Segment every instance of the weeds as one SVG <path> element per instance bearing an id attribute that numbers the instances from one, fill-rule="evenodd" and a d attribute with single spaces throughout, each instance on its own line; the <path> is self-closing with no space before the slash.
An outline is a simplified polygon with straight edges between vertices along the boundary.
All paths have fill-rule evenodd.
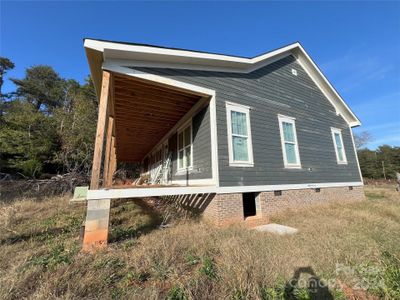
<path id="1" fill-rule="evenodd" d="M 67 264 L 65 265 L 71 264 L 72 260 L 78 249 L 78 245 L 74 244 L 71 249 L 66 249 L 63 244 L 59 244 L 52 247 L 49 252 L 41 255 L 35 256 L 28 260 L 27 265 L 40 266 L 52 270 L 61 264 Z"/>
<path id="2" fill-rule="evenodd" d="M 60 198 L 37 201 L 21 200 L 0 206 L 0 225 L 8 230 L 0 230 L 0 299 L 19 299 L 26 298 L 43 299 L 54 298 L 79 299 L 85 298 L 108 299 L 130 298 L 142 299 L 315 299 L 316 290 L 307 283 L 310 277 L 320 276 L 322 282 L 325 277 L 330 286 L 316 291 L 325 295 L 325 299 L 344 299 L 349 291 L 337 284 L 338 280 L 354 290 L 353 284 L 365 283 L 363 298 L 371 295 L 388 299 L 399 299 L 400 265 L 399 261 L 400 245 L 400 207 L 399 194 L 391 191 L 387 188 L 367 188 L 367 197 L 372 201 L 321 205 L 298 213 L 290 212 L 272 218 L 272 221 L 298 228 L 299 232 L 292 236 L 276 236 L 245 229 L 239 226 L 219 228 L 199 222 L 177 222 L 171 227 L 161 230 L 157 227 L 163 219 L 159 212 L 155 212 L 138 202 L 125 202 L 111 209 L 111 237 L 114 242 L 105 250 L 92 255 L 82 254 L 78 242 L 79 229 L 84 218 L 85 206 L 68 206 L 68 199 Z M 310 271 L 305 283 L 290 288 L 289 283 L 299 269 Z M 348 275 L 336 273 L 338 263 L 353 270 Z M 300 276 L 299 281 L 305 280 Z"/>
<path id="3" fill-rule="evenodd" d="M 200 273 L 206 276 L 211 279 L 216 279 L 218 278 L 216 269 L 214 263 L 212 259 L 208 257 L 205 257 L 203 260 L 203 264 L 199 271 L 200 271 Z"/>
<path id="4" fill-rule="evenodd" d="M 181 287 L 177 286 L 175 286 L 170 289 L 170 290 L 167 297 L 168 300 L 186 300 L 187 298 L 184 291 Z"/>
<path id="5" fill-rule="evenodd" d="M 383 277 L 385 284 L 384 290 L 382 292 L 383 295 L 389 298 L 400 299 L 400 259 L 393 254 L 392 254 L 387 251 L 382 252 L 382 263 L 384 267 L 384 272 Z"/>

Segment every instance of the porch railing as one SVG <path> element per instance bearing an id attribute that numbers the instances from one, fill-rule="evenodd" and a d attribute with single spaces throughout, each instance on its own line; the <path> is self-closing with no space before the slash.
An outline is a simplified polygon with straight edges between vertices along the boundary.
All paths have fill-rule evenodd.
<path id="1" fill-rule="evenodd" d="M 154 184 L 159 184 L 163 183 L 164 184 L 168 183 L 169 176 L 171 165 L 172 155 L 171 151 L 167 157 L 163 162 L 163 163 L 158 166 L 157 167 L 154 171 L 153 176 L 151 176 L 151 183 Z"/>

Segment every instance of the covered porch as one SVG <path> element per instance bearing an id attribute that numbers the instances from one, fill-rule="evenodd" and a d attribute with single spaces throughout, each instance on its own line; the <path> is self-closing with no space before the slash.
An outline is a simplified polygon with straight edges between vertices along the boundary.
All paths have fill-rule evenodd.
<path id="1" fill-rule="evenodd" d="M 182 145 L 186 132 L 182 132 L 175 148 L 171 147 L 171 136 L 197 112 L 210 103 L 210 96 L 162 84 L 154 81 L 146 80 L 115 72 L 104 70 L 102 74 L 102 81 L 100 95 L 98 120 L 90 190 L 117 188 L 155 188 L 171 186 L 190 186 L 189 181 L 172 181 L 172 159 L 179 160 L 180 172 L 185 171 L 181 166 L 189 166 L 186 162 L 181 161 L 192 159 L 193 151 L 178 153 L 176 146 L 182 148 L 187 147 L 188 142 Z M 119 163 L 132 163 L 141 169 L 138 178 L 132 178 L 132 184 L 124 185 L 113 183 L 113 176 L 117 170 Z"/>
<path id="2" fill-rule="evenodd" d="M 94 247 L 100 247 L 107 244 L 109 225 L 109 212 L 112 199 L 178 195 L 207 194 L 215 192 L 217 184 L 216 159 L 215 95 L 204 90 L 190 85 L 181 86 L 179 82 L 158 76 L 146 75 L 132 76 L 111 68 L 101 70 L 101 84 L 97 90 L 99 101 L 97 128 L 90 186 L 84 197 L 87 202 L 87 211 L 82 249 L 89 250 Z M 210 165 L 210 180 L 172 180 L 179 173 L 175 171 L 179 167 L 180 177 L 193 171 L 193 153 L 193 136 L 190 132 L 190 145 L 187 141 L 189 136 L 187 126 L 195 115 L 205 109 L 209 112 L 207 116 L 210 124 L 205 134 L 210 142 L 210 151 L 208 158 Z M 132 183 L 122 185 L 114 182 L 113 177 L 121 163 L 135 163 L 140 169 L 138 176 Z M 213 158 L 211 166 L 210 153 Z"/>

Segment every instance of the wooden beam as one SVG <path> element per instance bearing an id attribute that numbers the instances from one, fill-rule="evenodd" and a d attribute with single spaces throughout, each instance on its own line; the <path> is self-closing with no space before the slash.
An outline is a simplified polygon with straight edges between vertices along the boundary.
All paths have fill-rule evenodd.
<path id="1" fill-rule="evenodd" d="M 104 135 L 106 122 L 108 104 L 110 77 L 110 73 L 106 71 L 103 71 L 101 92 L 100 97 L 98 113 L 97 129 L 96 134 L 95 144 L 94 151 L 92 169 L 90 189 L 98 189 L 99 185 L 100 173 L 102 160 L 103 146 Z"/>
<path id="2" fill-rule="evenodd" d="M 121 94 L 123 96 L 137 97 L 160 98 L 172 100 L 179 103 L 194 102 L 198 101 L 201 97 L 190 97 L 182 95 L 172 94 L 159 91 L 154 91 L 149 89 L 145 90 L 140 90 L 140 87 L 125 86 L 117 85 L 115 88 L 117 94 Z"/>
<path id="3" fill-rule="evenodd" d="M 113 175 L 116 170 L 117 164 L 116 157 L 115 138 L 116 137 L 112 137 L 111 140 L 111 145 L 110 162 L 108 170 L 107 177 L 106 181 L 105 186 L 108 187 L 112 186 L 112 183 Z"/>
<path id="4" fill-rule="evenodd" d="M 205 95 L 200 95 L 196 93 L 191 92 L 187 92 L 179 88 L 178 88 L 171 86 L 166 86 L 163 84 L 158 83 L 154 82 L 149 83 L 145 80 L 139 79 L 138 78 L 132 79 L 132 77 L 128 75 L 117 74 L 119 75 L 115 75 L 117 82 L 121 81 L 130 85 L 136 85 L 142 88 L 150 88 L 154 90 L 159 90 L 165 92 L 172 93 L 170 94 L 185 95 L 191 97 L 195 96 L 199 96 L 200 97 Z"/>
<path id="5" fill-rule="evenodd" d="M 105 158 L 104 162 L 103 179 L 103 186 L 106 186 L 106 184 L 108 176 L 108 172 L 110 163 L 111 151 L 111 142 L 113 134 L 114 128 L 114 117 L 110 116 L 109 115 L 108 122 L 106 140 Z"/>

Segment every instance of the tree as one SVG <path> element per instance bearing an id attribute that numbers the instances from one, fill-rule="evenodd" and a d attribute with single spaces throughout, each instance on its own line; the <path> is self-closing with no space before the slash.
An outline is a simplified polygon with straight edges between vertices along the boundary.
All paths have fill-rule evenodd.
<path id="1" fill-rule="evenodd" d="M 378 147 L 375 151 L 367 149 L 362 149 L 358 151 L 358 156 L 361 170 L 364 177 L 369 178 L 378 179 L 386 177 L 388 179 L 396 179 L 396 172 L 400 172 L 400 147 L 393 147 L 386 145 Z"/>
<path id="2" fill-rule="evenodd" d="M 23 79 L 11 79 L 17 87 L 14 98 L 10 99 L 4 107 L 4 114 L 0 115 L 0 170 L 14 174 L 19 173 L 25 176 L 34 178 L 40 176 L 42 172 L 55 173 L 75 172 L 89 174 L 93 152 L 93 143 L 96 129 L 97 111 L 97 100 L 92 81 L 88 77 L 83 85 L 72 79 L 63 79 L 49 66 L 39 65 L 27 69 Z"/>
<path id="3" fill-rule="evenodd" d="M 354 135 L 354 139 L 355 145 L 357 149 L 360 149 L 364 147 L 369 143 L 373 141 L 373 138 L 371 134 L 367 131 L 364 131 Z"/>
<path id="4" fill-rule="evenodd" d="M 11 79 L 17 87 L 17 91 L 16 92 L 18 96 L 30 103 L 38 110 L 42 110 L 46 112 L 50 112 L 55 108 L 63 105 L 65 94 L 65 81 L 54 71 L 52 67 L 44 65 L 37 65 L 26 70 L 25 79 Z"/>
<path id="5" fill-rule="evenodd" d="M 56 128 L 53 119 L 36 110 L 30 103 L 20 99 L 13 99 L 9 104 L 3 116 L 3 121 L 0 125 L 0 154 L 1 168 L 7 171 L 18 172 L 29 177 L 38 177 L 46 164 L 50 164 L 58 147 L 57 143 Z"/>
<path id="6" fill-rule="evenodd" d="M 70 99 L 70 103 L 67 110 L 65 107 L 56 109 L 54 117 L 59 125 L 58 132 L 61 146 L 59 151 L 56 154 L 56 160 L 63 168 L 63 172 L 77 172 L 89 175 L 91 167 L 95 135 L 96 131 L 97 109 L 97 104 L 92 97 L 94 90 L 90 90 L 93 86 L 88 82 L 82 86 L 76 94 L 74 98 Z"/>
<path id="7" fill-rule="evenodd" d="M 15 64 L 9 59 L 5 57 L 0 57 L 0 97 L 3 98 L 2 90 L 2 86 L 4 82 L 4 76 L 8 70 L 10 70 L 14 68 L 15 66 Z"/>

